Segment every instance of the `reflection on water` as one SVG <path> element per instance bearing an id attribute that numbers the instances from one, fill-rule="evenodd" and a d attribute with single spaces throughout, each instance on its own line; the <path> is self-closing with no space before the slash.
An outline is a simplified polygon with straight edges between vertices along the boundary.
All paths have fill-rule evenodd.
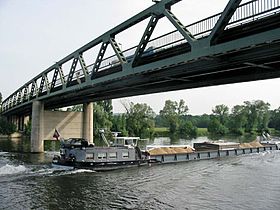
<path id="1" fill-rule="evenodd" d="M 29 144 L 24 140 L 0 139 L 0 209 L 194 209 L 239 209 L 246 210 L 279 209 L 280 199 L 280 151 L 269 151 L 257 154 L 244 155 L 226 158 L 171 164 L 147 166 L 99 173 L 88 170 L 55 171 L 50 164 L 52 157 L 56 152 L 50 151 L 40 154 L 14 152 L 18 149 L 26 149 Z M 206 141 L 206 137 L 193 140 L 158 138 L 146 143 L 150 144 L 190 144 L 196 141 Z M 55 149 L 57 142 L 53 143 L 48 141 L 50 150 Z"/>

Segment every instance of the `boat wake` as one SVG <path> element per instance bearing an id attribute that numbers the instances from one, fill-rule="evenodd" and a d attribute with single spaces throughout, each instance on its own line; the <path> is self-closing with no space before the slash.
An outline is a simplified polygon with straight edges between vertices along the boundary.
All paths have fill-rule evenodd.
<path id="1" fill-rule="evenodd" d="M 27 168 L 23 165 L 14 166 L 14 165 L 7 164 L 1 167 L 0 168 L 0 176 L 7 175 L 11 175 L 15 174 L 24 173 L 27 171 Z"/>

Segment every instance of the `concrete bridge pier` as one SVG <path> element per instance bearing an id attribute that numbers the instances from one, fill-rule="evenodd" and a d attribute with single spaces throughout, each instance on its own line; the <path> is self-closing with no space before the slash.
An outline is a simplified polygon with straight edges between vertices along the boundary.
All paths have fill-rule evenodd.
<path id="1" fill-rule="evenodd" d="M 44 103 L 40 101 L 33 101 L 32 106 L 32 121 L 31 140 L 31 152 L 37 153 L 38 152 L 44 152 L 44 143 L 43 139 L 44 131 L 44 120 L 43 122 L 44 114 Z"/>
<path id="2" fill-rule="evenodd" d="M 91 102 L 87 103 L 84 103 L 83 106 L 83 132 L 82 134 L 83 138 L 87 139 L 89 143 L 93 143 L 93 103 Z"/>
<path id="3" fill-rule="evenodd" d="M 44 140 L 49 139 L 53 139 L 52 135 L 56 127 L 64 138 L 77 137 L 81 137 L 87 139 L 89 143 L 93 143 L 93 103 L 87 103 L 83 104 L 83 113 L 77 112 L 54 111 L 50 111 L 44 110 L 44 103 L 40 101 L 33 101 L 32 106 L 32 115 L 31 146 L 31 152 L 37 153 L 44 152 Z"/>

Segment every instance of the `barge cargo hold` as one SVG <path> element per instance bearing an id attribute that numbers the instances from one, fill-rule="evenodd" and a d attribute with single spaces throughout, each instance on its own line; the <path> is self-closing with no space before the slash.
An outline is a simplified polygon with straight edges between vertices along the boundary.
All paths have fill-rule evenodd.
<path id="1" fill-rule="evenodd" d="M 222 149 L 221 151 L 220 149 L 204 150 L 203 149 L 199 151 L 199 146 L 200 148 L 203 144 L 208 146 L 210 145 L 215 148 L 217 148 L 218 147 L 214 145 L 216 144 L 208 143 L 198 143 L 194 145 L 194 149 L 196 149 L 192 152 L 184 153 L 169 153 L 156 154 L 151 151 L 149 154 L 149 158 L 151 162 L 156 163 L 168 163 L 185 162 L 195 160 L 202 160 L 218 158 L 225 157 L 247 154 L 264 152 L 266 151 L 279 150 L 279 145 L 275 144 L 268 144 L 260 145 L 259 147 L 241 148 L 240 147 L 236 148 Z"/>

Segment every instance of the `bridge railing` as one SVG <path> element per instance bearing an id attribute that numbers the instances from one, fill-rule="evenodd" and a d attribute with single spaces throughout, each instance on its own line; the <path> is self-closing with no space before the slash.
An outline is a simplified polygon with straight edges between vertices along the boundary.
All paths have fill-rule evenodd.
<path id="1" fill-rule="evenodd" d="M 280 0 L 253 0 L 239 5 L 225 29 L 225 30 L 269 16 L 280 12 Z M 49 72 L 50 73 L 54 74 L 55 68 L 47 70 L 49 71 L 44 71 L 42 74 L 37 76 L 8 97 L 2 104 L 2 110 L 7 110 L 19 104 L 38 96 L 38 90 L 40 87 L 42 82 L 43 76 L 48 77 Z M 150 40 L 147 45 L 146 48 L 152 47 L 154 51 L 161 51 L 187 42 L 179 32 L 175 30 L 168 33 Z M 219 13 L 191 24 L 186 26 L 186 27 L 197 40 L 208 36 L 219 19 L 222 13 Z M 99 72 L 120 64 L 119 60 L 115 54 L 114 54 L 101 60 Z M 62 75 L 56 79 L 53 89 L 63 86 L 63 81 L 67 81 L 69 75 Z M 84 79 L 84 74 L 82 73 L 82 69 L 74 70 L 74 76 L 73 77 L 78 83 Z M 134 46 L 121 52 L 125 55 L 126 58 L 133 56 L 138 46 Z M 43 88 L 41 88 L 41 93 L 45 93 L 49 91 L 49 84 L 43 84 Z M 86 65 L 89 74 L 91 75 L 94 64 Z M 70 57 L 66 62 L 71 59 Z"/>
<path id="2" fill-rule="evenodd" d="M 275 14 L 280 12 L 280 0 L 254 0 L 244 3 L 239 6 L 229 22 L 226 28 L 227 29 L 234 27 L 257 20 L 270 15 Z M 179 45 L 187 42 L 184 38 L 179 31 L 175 30 L 168 33 L 150 40 L 146 48 L 152 47 L 156 50 L 160 50 L 165 49 Z M 219 13 L 214 15 L 196 22 L 189 25 L 185 26 L 193 35 L 197 39 L 205 37 L 209 35 L 220 17 L 222 13 Z M 118 60 L 116 56 L 112 55 L 104 59 L 100 70 L 106 69 L 111 67 L 112 63 L 115 65 L 119 63 L 117 62 L 115 63 L 113 62 Z M 127 56 L 133 55 L 137 47 L 135 46 L 130 48 L 123 51 L 123 53 Z"/>

